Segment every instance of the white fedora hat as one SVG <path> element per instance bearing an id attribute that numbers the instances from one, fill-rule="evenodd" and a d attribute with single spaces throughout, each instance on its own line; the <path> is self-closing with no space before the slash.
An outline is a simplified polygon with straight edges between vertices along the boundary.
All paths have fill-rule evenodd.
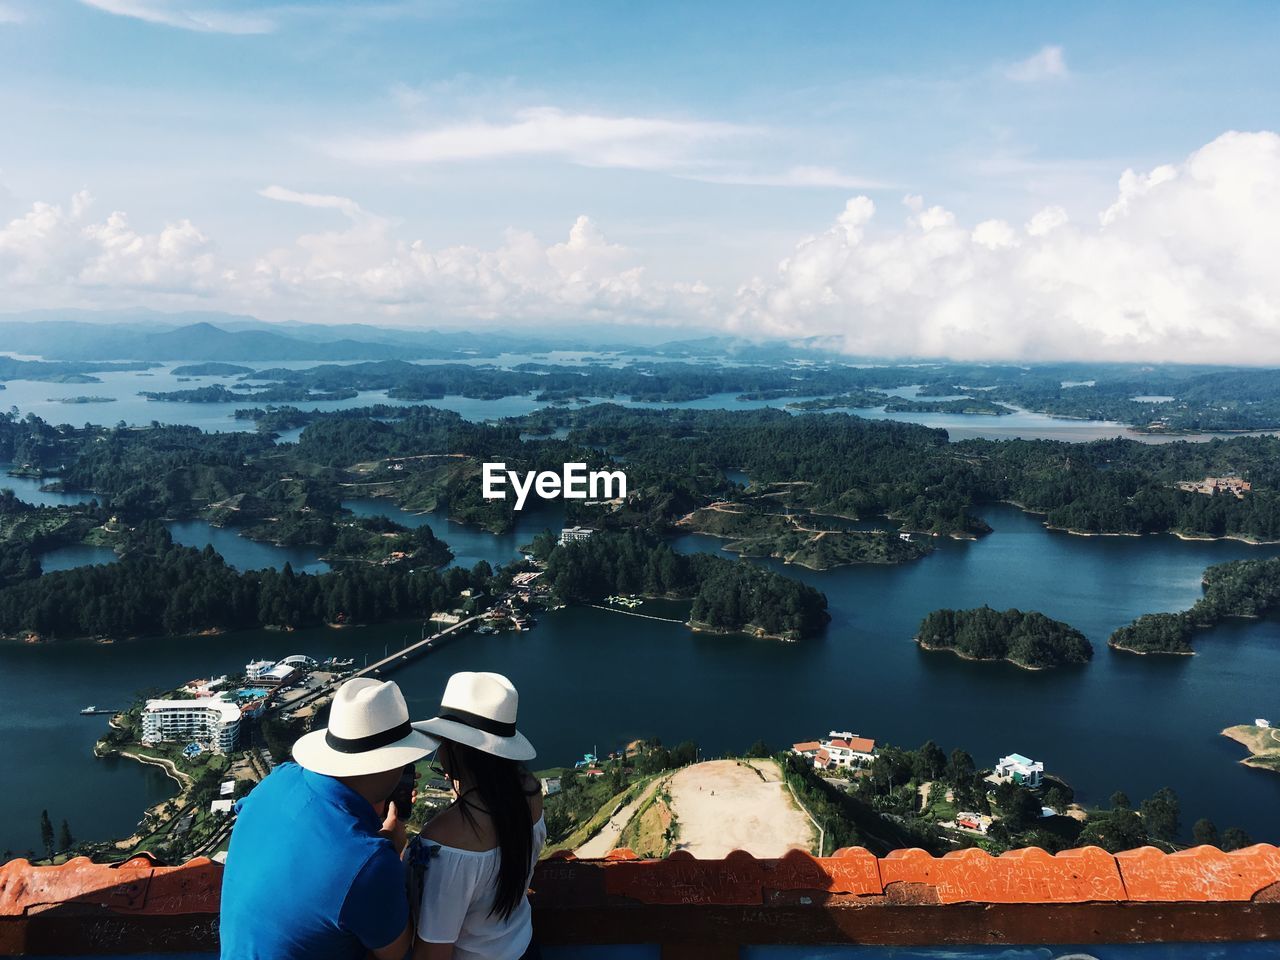
<path id="1" fill-rule="evenodd" d="M 412 728 L 403 694 L 394 682 L 358 677 L 347 682 L 338 689 L 330 708 L 329 727 L 306 734 L 293 745 L 293 757 L 299 765 L 316 773 L 339 777 L 386 772 L 419 761 L 436 749 L 439 741 Z"/>
<path id="2" fill-rule="evenodd" d="M 500 674 L 479 672 L 459 672 L 451 676 L 442 697 L 439 715 L 432 719 L 412 723 L 413 728 L 440 738 L 460 743 L 503 758 L 520 761 L 534 758 L 537 752 L 527 738 L 516 730 L 518 694 L 510 680 Z"/>

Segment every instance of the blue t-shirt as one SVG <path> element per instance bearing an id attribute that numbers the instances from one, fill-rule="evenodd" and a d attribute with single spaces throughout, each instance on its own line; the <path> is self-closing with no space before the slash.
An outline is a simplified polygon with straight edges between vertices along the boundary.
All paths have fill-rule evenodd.
<path id="1" fill-rule="evenodd" d="M 278 767 L 241 802 L 228 853 L 221 894 L 221 957 L 225 960 L 321 960 L 329 958 L 359 958 L 396 940 L 408 925 L 408 908 L 403 867 L 390 841 L 377 835 L 382 824 L 368 801 L 339 781 L 287 762 Z"/>

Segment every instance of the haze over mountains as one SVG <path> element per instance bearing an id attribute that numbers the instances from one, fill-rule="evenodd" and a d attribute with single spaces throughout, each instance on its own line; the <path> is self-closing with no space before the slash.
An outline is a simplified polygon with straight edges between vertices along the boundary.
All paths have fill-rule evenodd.
<path id="1" fill-rule="evenodd" d="M 153 361 L 287 361 L 464 360 L 507 353 L 543 353 L 551 351 L 611 350 L 626 353 L 649 353 L 656 350 L 674 357 L 721 357 L 732 355 L 761 360 L 775 359 L 782 353 L 822 352 L 818 342 L 758 345 L 739 338 L 720 336 L 656 343 L 649 333 L 611 330 L 605 338 L 553 336 L 488 330 L 481 332 L 397 329 L 358 324 L 338 325 L 266 322 L 244 315 L 207 312 L 187 313 L 60 311 L 0 314 L 0 339 L 5 351 L 60 361 L 122 360 Z"/>

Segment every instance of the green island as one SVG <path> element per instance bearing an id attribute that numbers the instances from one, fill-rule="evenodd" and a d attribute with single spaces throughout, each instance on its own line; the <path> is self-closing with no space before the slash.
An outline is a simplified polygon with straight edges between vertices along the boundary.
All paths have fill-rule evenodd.
<path id="1" fill-rule="evenodd" d="M 117 398 L 113 397 L 86 395 L 79 395 L 79 396 L 60 398 L 50 398 L 50 402 L 56 402 L 64 404 L 89 404 L 98 403 L 115 402 Z"/>
<path id="2" fill-rule="evenodd" d="M 915 639 L 925 650 L 949 650 L 966 659 L 979 660 L 1006 660 L 1020 667 L 1035 670 L 1088 662 L 1093 656 L 1093 647 L 1084 635 L 1067 624 L 1049 618 L 1038 612 L 1013 609 L 998 611 L 985 606 L 966 610 L 938 609 L 924 616 Z"/>
<path id="3" fill-rule="evenodd" d="M 832 525 L 830 519 L 815 515 L 780 514 L 754 506 L 752 502 L 740 501 L 736 503 L 717 502 L 694 511 L 677 521 L 678 525 L 701 533 L 726 539 L 725 550 L 747 557 L 770 556 L 814 570 L 822 570 L 853 563 L 898 563 L 916 559 L 932 551 L 929 541 L 886 530 L 851 530 Z"/>
<path id="4" fill-rule="evenodd" d="M 151 362 L 112 362 L 78 361 L 55 362 L 39 360 L 21 360 L 10 357 L 0 357 L 0 381 L 21 380 L 70 384 L 85 384 L 102 382 L 95 374 L 106 372 L 130 372 L 143 371 L 159 365 Z"/>
<path id="5" fill-rule="evenodd" d="M 765 638 L 796 640 L 817 634 L 829 620 L 826 597 L 813 588 L 759 567 L 705 554 L 684 555 L 675 553 L 665 542 L 636 531 L 598 534 L 587 540 L 552 548 L 549 534 L 541 535 L 533 544 L 534 556 L 546 556 L 545 577 L 554 596 L 568 603 L 598 603 L 613 594 L 692 599 L 687 625 L 697 631 L 720 633 L 742 633 Z"/>
<path id="6" fill-rule="evenodd" d="M 1257 618 L 1280 607 L 1280 557 L 1256 560 L 1238 560 L 1206 568 L 1203 578 L 1204 595 L 1188 610 L 1175 613 L 1153 613 L 1140 616 L 1132 623 L 1116 630 L 1109 640 L 1110 647 L 1128 652 L 1143 654 L 1157 653 L 1187 655 L 1193 653 L 1192 641 L 1196 631 L 1208 629 L 1230 618 Z"/>
<path id="7" fill-rule="evenodd" d="M 927 399 L 903 398 L 873 391 L 861 391 L 829 397 L 809 399 L 788 404 L 788 408 L 803 411 L 820 411 L 845 408 L 857 409 L 883 406 L 886 412 L 946 413 L 953 414 L 993 416 L 1005 416 L 1015 412 L 1012 408 L 978 397 L 968 397 L 957 399 Z"/>
<path id="8" fill-rule="evenodd" d="M 216 376 L 220 377 L 249 375 L 254 372 L 253 368 L 234 363 L 214 361 L 209 361 L 198 363 L 180 365 L 173 368 L 171 372 L 176 377 L 193 377 Z"/>

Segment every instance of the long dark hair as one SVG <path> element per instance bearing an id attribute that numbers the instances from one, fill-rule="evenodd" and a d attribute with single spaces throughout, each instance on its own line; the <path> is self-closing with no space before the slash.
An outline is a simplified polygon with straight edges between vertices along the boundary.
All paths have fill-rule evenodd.
<path id="1" fill-rule="evenodd" d="M 469 774 L 481 808 L 488 813 L 496 832 L 500 854 L 499 872 L 490 914 L 507 920 L 525 896 L 533 853 L 533 822 L 528 798 L 538 792 L 526 786 L 529 776 L 522 763 L 484 752 L 464 744 L 445 739 L 436 753 L 437 761 L 452 779 L 461 780 L 463 771 Z M 467 798 L 461 795 L 458 804 L 465 820 L 475 829 L 478 825 Z"/>

